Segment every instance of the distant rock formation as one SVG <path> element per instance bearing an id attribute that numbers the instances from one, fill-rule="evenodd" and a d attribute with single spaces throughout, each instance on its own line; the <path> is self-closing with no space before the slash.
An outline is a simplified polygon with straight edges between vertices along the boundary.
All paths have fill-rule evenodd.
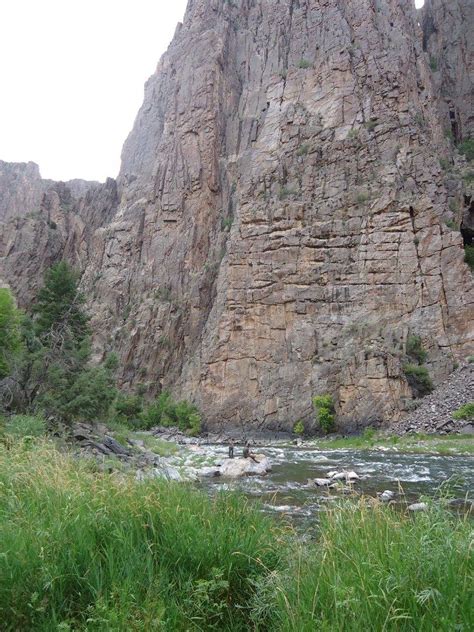
<path id="1" fill-rule="evenodd" d="M 472 106 L 472 3 L 467 0 L 431 0 L 418 14 L 411 0 L 190 0 L 185 19 L 146 87 L 144 103 L 122 152 L 122 167 L 116 183 L 55 183 L 41 180 L 36 165 L 0 165 L 0 276 L 10 284 L 22 305 L 32 299 L 45 267 L 63 256 L 79 267 L 91 310 L 97 356 L 114 348 L 121 356 L 123 386 L 147 383 L 150 394 L 165 386 L 197 403 L 208 427 L 235 426 L 268 429 L 292 428 L 296 420 L 312 420 L 311 396 L 327 392 L 333 395 L 340 424 L 346 428 L 401 419 L 413 395 L 403 372 L 407 335 L 419 335 L 428 354 L 427 366 L 435 383 L 445 381 L 458 359 L 474 352 L 472 273 L 464 262 L 463 239 L 459 227 L 472 221 L 472 183 L 466 161 L 454 147 L 473 133 Z"/>

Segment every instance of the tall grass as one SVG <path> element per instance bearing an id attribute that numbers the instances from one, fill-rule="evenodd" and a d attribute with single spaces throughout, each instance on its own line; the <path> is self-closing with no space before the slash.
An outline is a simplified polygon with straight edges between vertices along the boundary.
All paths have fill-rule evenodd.
<path id="1" fill-rule="evenodd" d="M 86 464 L 61 455 L 46 443 L 28 448 L 21 444 L 0 448 L 0 627 L 7 631 L 54 630 L 247 630 L 250 619 L 250 604 L 256 579 L 280 564 L 279 533 L 272 523 L 240 498 L 219 496 L 213 500 L 186 487 L 154 482 L 139 484 L 132 480 L 91 473 Z"/>
<path id="2" fill-rule="evenodd" d="M 363 501 L 337 508 L 323 515 L 320 540 L 315 547 L 298 549 L 287 570 L 263 581 L 264 607 L 268 608 L 272 595 L 276 595 L 272 610 L 273 628 L 290 632 L 311 630 L 355 632 L 365 631 L 422 632 L 468 630 L 474 629 L 473 606 L 473 564 L 472 555 L 473 535 L 470 518 L 456 519 L 440 506 L 434 506 L 426 513 L 408 516 L 374 501 Z"/>
<path id="3" fill-rule="evenodd" d="M 6 632 L 55 631 L 179 631 L 192 630 L 297 632 L 309 630 L 354 631 L 471 630 L 470 603 L 472 581 L 472 530 L 469 520 L 455 518 L 440 507 L 412 517 L 367 500 L 323 515 L 319 541 L 303 543 L 238 496 L 221 494 L 213 499 L 189 487 L 157 482 L 138 483 L 126 476 L 95 473 L 86 461 L 60 454 L 49 442 L 28 440 L 0 442 L 0 628 Z"/>

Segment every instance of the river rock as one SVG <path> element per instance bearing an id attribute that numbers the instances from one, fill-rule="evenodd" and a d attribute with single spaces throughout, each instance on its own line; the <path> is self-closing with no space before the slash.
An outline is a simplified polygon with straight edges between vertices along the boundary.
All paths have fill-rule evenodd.
<path id="1" fill-rule="evenodd" d="M 347 482 L 352 482 L 361 478 L 356 472 L 352 471 L 344 471 L 342 472 L 329 472 L 328 477 L 334 481 L 343 480 Z"/>
<path id="2" fill-rule="evenodd" d="M 392 500 L 395 496 L 395 494 L 393 491 L 389 490 L 386 490 L 380 494 L 380 500 L 384 502 L 388 502 Z"/>
<path id="3" fill-rule="evenodd" d="M 315 478 L 313 481 L 316 486 L 321 487 L 327 487 L 331 486 L 333 481 L 331 479 L 327 478 Z"/>
<path id="4" fill-rule="evenodd" d="M 254 455 L 256 461 L 249 458 L 237 458 L 224 460 L 220 467 L 220 472 L 221 476 L 232 478 L 238 478 L 243 476 L 260 475 L 264 475 L 272 469 L 269 459 L 262 455 Z"/>
<path id="5" fill-rule="evenodd" d="M 412 512 L 422 512 L 427 510 L 428 509 L 428 505 L 427 504 L 423 502 L 418 502 L 420 503 L 415 503 L 408 506 L 408 510 Z"/>

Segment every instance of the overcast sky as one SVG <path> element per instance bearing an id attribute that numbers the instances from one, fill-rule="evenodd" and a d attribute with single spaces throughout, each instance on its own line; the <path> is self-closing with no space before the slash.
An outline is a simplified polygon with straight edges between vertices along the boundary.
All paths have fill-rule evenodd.
<path id="1" fill-rule="evenodd" d="M 31 160 L 38 163 L 43 177 L 59 180 L 78 178 L 104 180 L 108 176 L 115 177 L 119 169 L 121 148 L 143 99 L 143 84 L 154 71 L 157 62 L 171 40 L 177 23 L 182 20 L 188 0 L 0 0 L 0 160 L 22 162 Z"/>

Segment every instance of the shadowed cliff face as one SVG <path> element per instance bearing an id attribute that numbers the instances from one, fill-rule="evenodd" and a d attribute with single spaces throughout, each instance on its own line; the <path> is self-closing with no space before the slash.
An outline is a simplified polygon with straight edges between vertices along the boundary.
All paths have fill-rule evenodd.
<path id="1" fill-rule="evenodd" d="M 341 420 L 346 426 L 398 419 L 412 394 L 402 372 L 407 335 L 420 335 L 429 354 L 428 366 L 435 382 L 446 378 L 456 359 L 472 352 L 472 275 L 463 261 L 462 237 L 444 223 L 461 217 L 466 185 L 460 175 L 465 164 L 445 134 L 440 96 L 411 0 L 257 0 L 190 0 L 185 20 L 146 86 L 144 103 L 123 150 L 121 172 L 116 183 L 69 188 L 72 200 L 74 225 L 66 225 L 67 212 L 58 209 L 62 239 L 52 256 L 50 243 L 35 235 L 39 225 L 7 227 L 0 236 L 1 276 L 26 298 L 35 272 L 21 262 L 65 255 L 83 268 L 83 285 L 90 299 L 97 352 L 118 348 L 123 360 L 123 384 L 149 383 L 151 392 L 162 385 L 197 401 L 209 425 L 240 424 L 256 427 L 291 427 L 297 419 L 311 419 L 311 395 L 333 392 Z M 440 158 L 453 165 L 449 175 L 440 167 Z M 447 40 L 438 23 L 437 42 Z M 464 103 L 465 88 L 460 86 L 458 101 Z M 32 241 L 42 244 L 32 256 Z"/>

